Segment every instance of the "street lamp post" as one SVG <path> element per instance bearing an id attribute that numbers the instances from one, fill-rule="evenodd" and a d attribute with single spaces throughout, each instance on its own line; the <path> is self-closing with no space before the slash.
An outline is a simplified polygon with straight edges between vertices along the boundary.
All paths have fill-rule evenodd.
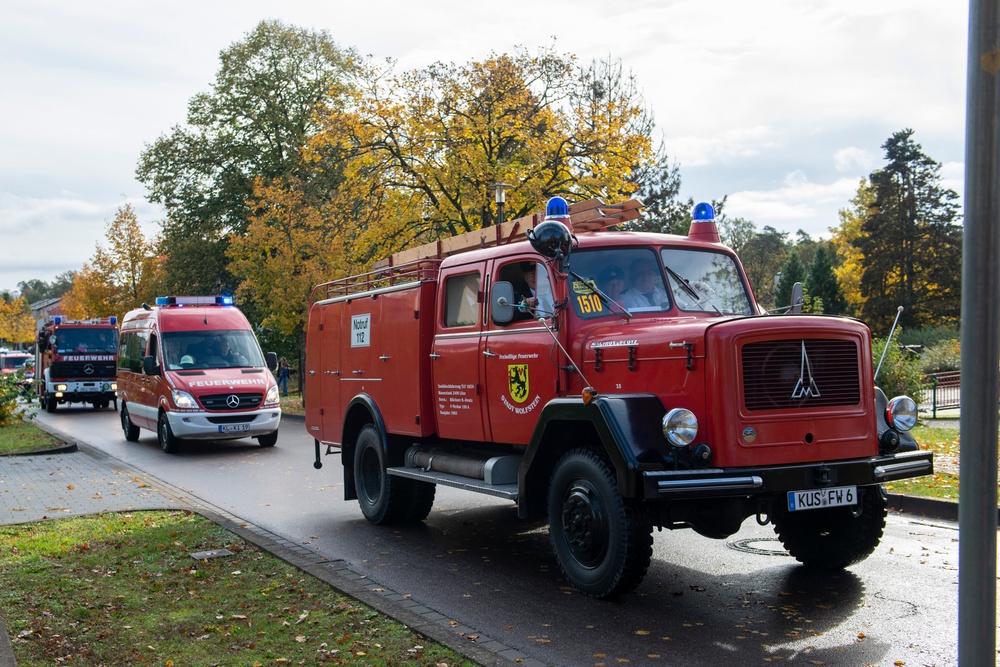
<path id="1" fill-rule="evenodd" d="M 501 182 L 495 182 L 493 186 L 495 193 L 495 199 L 497 206 L 497 212 L 496 225 L 501 225 L 504 221 L 505 190 L 512 187 L 511 185 Z"/>

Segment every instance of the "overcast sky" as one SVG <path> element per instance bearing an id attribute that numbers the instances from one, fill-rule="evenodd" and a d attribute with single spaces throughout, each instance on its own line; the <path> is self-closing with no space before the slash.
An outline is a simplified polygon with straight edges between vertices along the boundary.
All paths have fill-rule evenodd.
<path id="1" fill-rule="evenodd" d="M 219 67 L 219 52 L 245 37 L 262 19 L 276 19 L 301 27 L 327 30 L 337 43 L 378 59 L 395 58 L 401 69 L 420 68 L 437 61 L 463 63 L 524 46 L 531 52 L 554 43 L 559 52 L 576 54 L 582 63 L 611 55 L 634 73 L 657 123 L 656 135 L 680 166 L 683 197 L 706 200 L 729 195 L 726 213 L 795 234 L 799 230 L 825 238 L 856 191 L 859 180 L 883 163 L 881 146 L 893 132 L 910 127 L 926 153 L 941 164 L 945 185 L 963 194 L 968 3 L 961 0 L 671 0 L 511 0 L 489 3 L 387 0 L 313 2 L 240 0 L 149 2 L 0 0 L 0 291 L 36 277 L 49 283 L 60 272 L 79 269 L 91 258 L 118 206 L 132 202 L 147 233 L 155 234 L 163 211 L 145 202 L 145 189 L 133 176 L 142 147 L 185 120 L 188 99 L 208 90 Z"/>

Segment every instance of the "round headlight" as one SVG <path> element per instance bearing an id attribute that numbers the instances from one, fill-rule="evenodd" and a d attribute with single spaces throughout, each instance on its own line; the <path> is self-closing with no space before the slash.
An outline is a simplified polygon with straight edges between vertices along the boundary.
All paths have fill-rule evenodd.
<path id="1" fill-rule="evenodd" d="M 907 396 L 898 396 L 891 399 L 888 403 L 886 409 L 886 419 L 889 425 L 893 428 L 900 431 L 908 431 L 916 425 L 917 419 L 917 406 L 914 400 Z"/>
<path id="2" fill-rule="evenodd" d="M 662 419 L 662 431 L 665 438 L 675 447 L 685 447 L 691 444 L 697 435 L 698 427 L 697 419 L 691 411 L 683 408 L 677 408 L 670 410 Z"/>

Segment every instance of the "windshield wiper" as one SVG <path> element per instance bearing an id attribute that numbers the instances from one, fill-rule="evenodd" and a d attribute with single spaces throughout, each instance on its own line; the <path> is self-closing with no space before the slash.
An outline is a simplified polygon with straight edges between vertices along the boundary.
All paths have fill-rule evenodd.
<path id="1" fill-rule="evenodd" d="M 719 316 L 723 315 L 722 311 L 705 295 L 698 290 L 685 278 L 680 275 L 664 263 L 664 267 L 670 276 L 674 278 L 681 288 L 690 296 L 695 299 L 695 305 L 700 307 L 704 303 L 708 303 L 715 311 Z"/>

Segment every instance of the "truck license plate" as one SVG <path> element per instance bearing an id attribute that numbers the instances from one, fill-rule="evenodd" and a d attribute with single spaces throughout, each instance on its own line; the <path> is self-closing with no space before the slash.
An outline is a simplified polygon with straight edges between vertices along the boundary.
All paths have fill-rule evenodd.
<path id="1" fill-rule="evenodd" d="M 835 487 L 802 491 L 787 492 L 789 511 L 799 511 L 857 504 L 857 489 L 855 485 L 845 487 Z"/>
<path id="2" fill-rule="evenodd" d="M 228 424 L 219 426 L 219 432 L 223 433 L 227 433 L 248 431 L 250 427 L 248 423 L 242 424 Z"/>

